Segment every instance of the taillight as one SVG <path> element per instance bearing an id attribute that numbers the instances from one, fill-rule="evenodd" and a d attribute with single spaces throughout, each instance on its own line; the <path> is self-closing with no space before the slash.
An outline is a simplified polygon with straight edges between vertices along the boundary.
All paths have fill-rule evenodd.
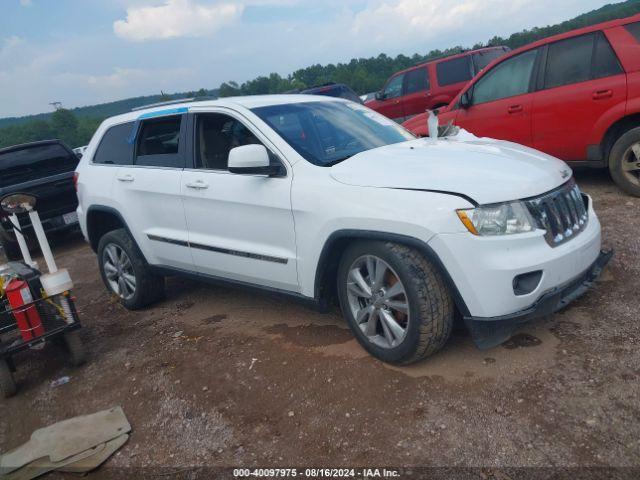
<path id="1" fill-rule="evenodd" d="M 73 183 L 76 193 L 78 190 L 78 184 L 79 174 L 78 172 L 74 172 L 73 179 Z"/>

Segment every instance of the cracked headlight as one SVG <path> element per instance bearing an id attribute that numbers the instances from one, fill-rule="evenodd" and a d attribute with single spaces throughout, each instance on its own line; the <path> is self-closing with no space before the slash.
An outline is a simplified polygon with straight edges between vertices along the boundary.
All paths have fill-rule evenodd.
<path id="1" fill-rule="evenodd" d="M 459 218 L 465 226 L 472 234 L 482 236 L 491 236 L 515 234 L 529 232 L 536 229 L 536 224 L 525 205 L 519 201 L 505 203 L 482 206 L 472 209 L 461 209 L 456 211 Z"/>

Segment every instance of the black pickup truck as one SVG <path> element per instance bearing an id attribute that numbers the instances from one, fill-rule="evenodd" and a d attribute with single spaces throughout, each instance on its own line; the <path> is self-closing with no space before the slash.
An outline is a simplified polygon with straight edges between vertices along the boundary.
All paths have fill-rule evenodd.
<path id="1" fill-rule="evenodd" d="M 45 232 L 72 230 L 79 226 L 76 211 L 78 203 L 74 185 L 74 172 L 79 159 L 68 147 L 58 140 L 47 140 L 0 149 L 0 199 L 12 193 L 28 193 L 35 196 L 37 200 L 36 208 L 39 213 Z M 20 259 L 21 255 L 9 217 L 0 210 L 0 243 L 8 260 Z M 34 236 L 28 216 L 19 216 L 23 232 L 29 245 Z"/>

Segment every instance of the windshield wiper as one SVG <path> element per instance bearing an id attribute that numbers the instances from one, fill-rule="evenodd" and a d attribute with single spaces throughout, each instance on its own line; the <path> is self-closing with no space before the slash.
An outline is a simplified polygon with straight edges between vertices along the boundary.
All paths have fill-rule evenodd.
<path id="1" fill-rule="evenodd" d="M 336 159 L 324 164 L 325 167 L 330 167 L 342 162 L 343 161 L 348 159 L 352 157 L 354 155 L 349 155 Z"/>

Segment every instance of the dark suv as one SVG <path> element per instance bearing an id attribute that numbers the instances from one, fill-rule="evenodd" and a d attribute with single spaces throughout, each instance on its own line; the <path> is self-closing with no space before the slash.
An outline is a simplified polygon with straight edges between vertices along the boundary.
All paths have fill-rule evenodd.
<path id="1" fill-rule="evenodd" d="M 76 211 L 78 203 L 74 185 L 74 172 L 79 160 L 77 156 L 59 140 L 49 140 L 14 146 L 0 150 L 0 199 L 12 193 L 29 193 L 37 198 L 37 208 L 46 232 L 71 230 L 79 226 Z M 0 210 L 0 243 L 8 260 L 18 260 L 21 256 L 10 218 Z M 28 216 L 20 216 L 20 223 L 28 241 L 33 234 Z"/>
<path id="2" fill-rule="evenodd" d="M 319 95 L 343 98 L 358 103 L 363 103 L 360 97 L 347 85 L 338 83 L 329 83 L 322 85 L 313 87 L 300 91 L 301 94 Z"/>

